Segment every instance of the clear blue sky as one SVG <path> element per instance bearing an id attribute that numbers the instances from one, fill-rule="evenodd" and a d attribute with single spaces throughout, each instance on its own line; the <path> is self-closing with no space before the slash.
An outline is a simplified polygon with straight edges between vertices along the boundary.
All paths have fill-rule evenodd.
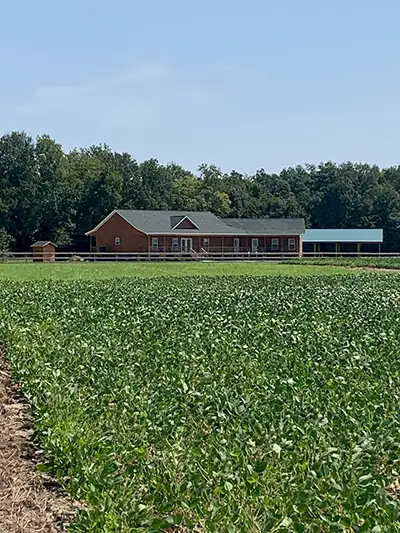
<path id="1" fill-rule="evenodd" d="M 155 156 L 162 162 L 175 161 L 195 171 L 201 162 L 217 164 L 227 171 L 231 169 L 250 173 L 261 167 L 275 172 L 286 166 L 331 159 L 338 162 L 346 160 L 371 162 L 384 166 L 400 163 L 400 31 L 400 2 L 396 0 L 202 0 L 16 0 L 2 3 L 0 42 L 0 112 L 2 133 L 21 128 L 33 135 L 48 133 L 67 149 L 105 142 L 117 151 L 129 151 L 138 161 Z"/>

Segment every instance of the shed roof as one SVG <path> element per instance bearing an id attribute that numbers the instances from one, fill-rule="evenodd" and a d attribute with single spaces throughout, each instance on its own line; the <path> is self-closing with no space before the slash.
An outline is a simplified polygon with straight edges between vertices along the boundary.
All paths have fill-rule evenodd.
<path id="1" fill-rule="evenodd" d="M 238 228 L 244 231 L 248 234 L 280 235 L 300 235 L 304 233 L 305 229 L 305 224 L 304 219 L 300 218 L 293 219 L 275 218 L 252 219 L 240 218 L 234 218 L 230 219 L 224 219 L 224 222 L 233 227 Z"/>
<path id="2" fill-rule="evenodd" d="M 31 246 L 31 248 L 36 247 L 44 247 L 48 245 L 53 245 L 51 246 L 57 247 L 53 242 L 49 241 L 35 241 Z"/>
<path id="3" fill-rule="evenodd" d="M 329 242 L 338 243 L 342 242 L 355 243 L 381 243 L 383 240 L 383 229 L 307 229 L 304 234 L 303 242 Z"/>

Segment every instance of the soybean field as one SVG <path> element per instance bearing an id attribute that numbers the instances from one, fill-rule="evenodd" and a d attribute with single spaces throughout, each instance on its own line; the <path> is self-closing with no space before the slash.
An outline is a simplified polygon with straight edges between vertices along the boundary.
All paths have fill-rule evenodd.
<path id="1" fill-rule="evenodd" d="M 400 276 L 393 274 L 362 273 L 358 274 L 308 277 L 206 276 L 60 281 L 0 282 L 0 338 L 17 380 L 34 413 L 35 437 L 47 459 L 39 468 L 51 471 L 72 496 L 84 504 L 70 530 L 81 533 L 198 532 L 399 532 L 400 464 Z"/>

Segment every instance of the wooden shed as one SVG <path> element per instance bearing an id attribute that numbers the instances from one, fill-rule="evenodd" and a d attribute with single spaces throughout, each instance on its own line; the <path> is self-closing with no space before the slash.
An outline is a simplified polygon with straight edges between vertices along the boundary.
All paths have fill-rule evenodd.
<path id="1" fill-rule="evenodd" d="M 32 253 L 34 262 L 54 262 L 55 260 L 56 245 L 50 241 L 37 241 L 31 245 Z"/>

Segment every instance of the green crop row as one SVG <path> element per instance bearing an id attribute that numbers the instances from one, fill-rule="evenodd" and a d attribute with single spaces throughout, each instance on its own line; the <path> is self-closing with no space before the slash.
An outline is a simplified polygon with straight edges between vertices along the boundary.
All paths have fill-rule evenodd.
<path id="1" fill-rule="evenodd" d="M 0 283 L 0 337 L 6 348 L 16 377 L 32 407 L 36 423 L 35 436 L 49 460 L 48 466 L 72 495 L 86 504 L 71 529 L 76 532 L 128 533 L 153 531 L 244 532 L 400 532 L 398 495 L 394 487 L 400 478 L 400 277 L 371 273 L 345 277 L 252 277 L 124 279 L 88 282 L 54 282 Z"/>
<path id="2" fill-rule="evenodd" d="M 289 259 L 284 262 L 287 265 L 297 266 L 301 265 L 318 266 L 343 267 L 381 269 L 400 270 L 400 257 L 388 257 L 384 256 L 378 257 L 365 257 L 361 256 L 357 257 L 334 257 L 330 256 L 326 257 L 311 257 L 307 256 L 300 259 L 294 258 Z"/>

